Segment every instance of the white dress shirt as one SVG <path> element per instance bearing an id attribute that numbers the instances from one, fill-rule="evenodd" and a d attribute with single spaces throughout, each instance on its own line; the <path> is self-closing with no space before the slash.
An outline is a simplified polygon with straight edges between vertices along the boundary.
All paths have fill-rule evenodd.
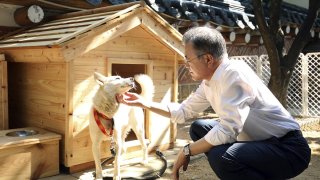
<path id="1" fill-rule="evenodd" d="M 171 122 L 183 123 L 187 119 L 194 117 L 206 109 L 211 105 L 213 109 L 219 117 L 220 121 L 216 121 L 216 124 L 204 137 L 207 142 L 213 145 L 232 143 L 236 141 L 246 141 L 263 140 L 273 136 L 277 137 L 281 137 L 291 130 L 300 129 L 299 125 L 289 113 L 274 96 L 271 91 L 267 88 L 256 74 L 245 62 L 237 60 L 230 60 L 225 58 L 216 70 L 210 81 L 203 80 L 195 92 L 180 104 L 169 104 L 168 107 L 171 113 Z"/>

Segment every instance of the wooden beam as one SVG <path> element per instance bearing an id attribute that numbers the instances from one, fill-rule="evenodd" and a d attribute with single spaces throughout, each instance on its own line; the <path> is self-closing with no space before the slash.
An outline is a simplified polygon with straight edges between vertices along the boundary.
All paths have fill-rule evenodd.
<path id="1" fill-rule="evenodd" d="M 173 86 L 172 91 L 173 89 L 172 96 L 173 96 L 172 101 L 174 102 L 178 102 L 178 56 L 179 56 L 176 52 L 175 54 L 174 62 L 173 79 Z M 170 125 L 170 142 L 175 142 L 177 135 L 177 124 L 171 122 Z"/>
<path id="2" fill-rule="evenodd" d="M 65 36 L 69 36 L 67 35 L 72 33 L 66 33 L 64 34 L 58 34 L 50 35 L 40 36 L 24 37 L 11 37 L 1 41 L 1 44 L 7 44 L 20 43 L 24 43 L 29 42 L 29 43 L 33 42 L 37 42 L 46 41 L 46 42 L 52 40 L 56 40 L 61 38 Z"/>
<path id="3" fill-rule="evenodd" d="M 104 7 L 94 9 L 90 10 L 87 10 L 81 11 L 65 14 L 52 18 L 52 20 L 63 19 L 73 17 L 83 16 L 93 14 L 102 13 L 110 11 L 119 11 L 132 6 L 136 5 L 140 6 L 141 2 L 132 2 L 130 3 L 125 3 L 120 5 L 116 5 Z"/>
<path id="4" fill-rule="evenodd" d="M 41 62 L 63 62 L 64 60 L 59 48 L 45 48 L 41 47 L 43 48 L 30 48 L 26 49 L 22 48 L 10 49 L 0 49 L 0 53 L 2 53 L 6 54 L 6 60 L 10 62 L 32 62 L 36 63 Z"/>
<path id="5" fill-rule="evenodd" d="M 73 154 L 73 130 L 74 126 L 73 117 L 73 104 L 74 78 L 74 65 L 73 61 L 71 61 L 66 63 L 66 88 L 65 93 L 66 91 L 66 100 L 67 102 L 65 103 L 67 107 L 66 108 L 67 112 L 65 115 L 65 132 L 63 148 L 62 154 L 62 158 L 60 162 L 64 162 L 62 163 L 67 166 L 71 166 L 71 161 Z"/>
<path id="6" fill-rule="evenodd" d="M 3 54 L 0 54 L 0 81 L 1 85 L 0 96 L 0 130 L 5 130 L 9 128 L 8 113 L 8 89 L 7 70 L 7 63 Z"/>
<path id="7" fill-rule="evenodd" d="M 45 0 L 50 3 L 43 2 L 45 1 L 33 0 L 0 0 L 0 3 L 10 4 L 22 6 L 38 5 L 44 8 L 51 10 L 58 10 L 64 12 L 76 11 L 78 9 L 90 9 L 103 7 L 112 5 L 107 1 L 102 1 L 100 5 L 98 6 L 93 6 L 88 3 L 88 2 L 80 0 L 69 1 L 63 0 Z"/>

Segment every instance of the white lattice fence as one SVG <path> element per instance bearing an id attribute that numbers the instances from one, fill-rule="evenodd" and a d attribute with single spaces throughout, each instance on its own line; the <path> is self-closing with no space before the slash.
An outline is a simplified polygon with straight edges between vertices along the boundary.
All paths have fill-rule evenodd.
<path id="1" fill-rule="evenodd" d="M 295 116 L 309 116 L 313 117 L 320 116 L 320 74 L 319 70 L 320 68 L 320 53 L 310 53 L 305 55 L 300 54 L 298 61 L 294 69 L 293 74 L 289 83 L 288 92 L 288 109 L 291 114 Z M 270 77 L 270 69 L 268 57 L 267 55 L 261 55 L 260 57 L 256 56 L 234 56 L 229 58 L 232 60 L 242 60 L 246 62 L 257 74 L 263 81 L 267 85 L 269 81 Z"/>
<path id="2" fill-rule="evenodd" d="M 262 66 L 257 68 L 261 69 L 261 73 L 260 76 L 265 85 L 268 85 L 269 81 L 271 75 L 270 66 L 269 60 L 267 55 L 262 55 L 259 57 L 259 61 L 258 65 Z"/>
<path id="3" fill-rule="evenodd" d="M 296 65 L 295 66 L 292 76 L 289 83 L 288 92 L 288 110 L 292 115 L 297 116 L 302 116 L 306 114 L 304 106 L 305 102 L 303 98 L 303 82 L 302 84 L 305 75 L 305 71 L 304 71 L 306 67 L 305 64 L 304 55 L 300 54 Z"/>
<path id="4" fill-rule="evenodd" d="M 258 64 L 258 58 L 260 57 L 256 56 L 234 56 L 230 57 L 230 60 L 242 60 L 246 62 L 259 76 L 260 74 L 258 73 L 258 69 L 257 66 L 258 68 L 257 62 Z"/>
<path id="5" fill-rule="evenodd" d="M 269 64 L 268 57 L 267 55 L 261 55 L 260 57 L 258 56 L 232 56 L 231 55 L 230 60 L 241 60 L 246 62 L 257 74 L 263 81 L 265 85 L 267 85 L 269 81 L 270 75 L 270 68 Z"/>
<path id="6" fill-rule="evenodd" d="M 320 116 L 320 106 L 319 102 L 320 98 L 320 71 L 319 73 L 320 67 L 320 53 L 310 53 L 305 56 L 306 61 L 307 59 L 307 64 L 308 70 L 307 68 L 306 86 L 308 90 L 306 93 L 307 95 L 307 105 L 308 109 L 306 110 L 309 116 Z"/>

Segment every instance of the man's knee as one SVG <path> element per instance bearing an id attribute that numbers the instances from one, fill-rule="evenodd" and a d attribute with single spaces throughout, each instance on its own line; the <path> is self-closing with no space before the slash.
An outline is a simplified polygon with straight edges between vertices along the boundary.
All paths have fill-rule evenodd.
<path id="1" fill-rule="evenodd" d="M 198 131 L 201 131 L 202 127 L 202 124 L 198 121 L 200 120 L 197 120 L 193 122 L 190 127 L 189 132 L 190 136 L 193 141 L 196 141 L 202 138 L 200 134 L 202 134 Z"/>
<path id="2" fill-rule="evenodd" d="M 240 163 L 225 151 L 228 146 L 229 145 L 222 145 L 218 146 L 215 146 L 220 148 L 221 149 L 213 150 L 214 148 L 208 152 L 208 160 L 211 167 L 217 176 L 221 179 L 240 179 L 238 180 L 247 179 L 258 179 L 256 180 L 264 179 L 260 174 L 249 168 L 245 165 L 241 163 Z"/>
<path id="3" fill-rule="evenodd" d="M 200 139 L 206 135 L 218 122 L 214 120 L 202 119 L 201 120 L 197 120 L 192 123 L 189 130 L 190 136 L 193 141 L 196 141 Z"/>

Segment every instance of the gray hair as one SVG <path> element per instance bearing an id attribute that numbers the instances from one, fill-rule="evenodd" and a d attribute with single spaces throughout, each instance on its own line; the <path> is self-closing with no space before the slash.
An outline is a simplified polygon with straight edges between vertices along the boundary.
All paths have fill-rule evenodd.
<path id="1" fill-rule="evenodd" d="M 227 53 L 226 44 L 225 40 L 220 32 L 212 28 L 202 26 L 204 27 L 195 27 L 188 30 L 183 36 L 183 41 L 186 45 L 186 43 L 191 43 L 193 47 L 196 51 L 197 55 L 200 55 L 204 53 L 208 53 L 212 55 L 215 59 L 221 60 Z"/>

